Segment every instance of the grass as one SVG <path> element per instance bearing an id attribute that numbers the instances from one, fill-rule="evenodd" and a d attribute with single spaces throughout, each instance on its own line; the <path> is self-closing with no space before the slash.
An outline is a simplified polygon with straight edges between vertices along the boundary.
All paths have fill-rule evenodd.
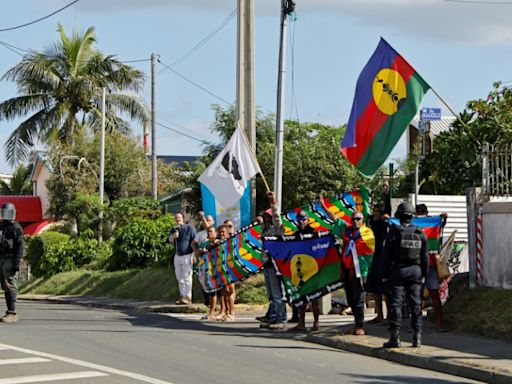
<path id="1" fill-rule="evenodd" d="M 179 295 L 177 282 L 173 270 L 165 268 L 146 268 L 148 269 L 110 272 L 102 271 L 79 270 L 57 274 L 48 278 L 33 279 L 22 286 L 20 290 L 21 294 L 77 295 L 142 300 L 149 300 L 174 301 Z M 245 281 L 237 283 L 237 302 L 247 304 L 263 304 L 267 302 L 267 298 L 262 274 L 258 274 Z M 194 276 L 193 291 L 194 302 L 201 303 L 203 298 L 199 283 Z"/>
<path id="2" fill-rule="evenodd" d="M 443 307 L 443 315 L 445 322 L 449 329 L 459 332 L 504 340 L 512 342 L 512 290 L 493 288 L 481 288 L 469 289 L 466 284 L 459 284 L 454 287 L 450 287 L 450 293 L 451 297 Z"/>

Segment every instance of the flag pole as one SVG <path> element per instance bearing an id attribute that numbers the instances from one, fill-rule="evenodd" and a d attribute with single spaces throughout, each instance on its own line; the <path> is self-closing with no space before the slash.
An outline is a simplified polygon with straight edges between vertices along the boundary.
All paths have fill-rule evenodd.
<path id="1" fill-rule="evenodd" d="M 264 183 L 268 193 L 271 190 L 267 181 L 264 174 L 263 173 L 260 166 L 255 154 L 251 146 L 250 145 L 244 129 L 243 130 L 240 121 L 238 121 L 237 124 L 237 129 L 240 128 L 241 133 L 242 131 L 242 136 L 250 151 L 250 153 L 253 158 L 258 165 L 259 171 Z"/>

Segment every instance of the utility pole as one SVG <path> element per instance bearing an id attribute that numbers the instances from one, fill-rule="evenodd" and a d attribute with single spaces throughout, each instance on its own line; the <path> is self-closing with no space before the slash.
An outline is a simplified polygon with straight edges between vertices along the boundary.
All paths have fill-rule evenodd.
<path id="1" fill-rule="evenodd" d="M 102 236 L 103 226 L 103 213 L 104 191 L 104 180 L 105 158 L 105 131 L 106 109 L 106 89 L 104 86 L 102 90 L 101 115 L 101 121 L 100 144 L 100 159 L 99 182 L 99 198 L 101 206 L 100 208 L 99 217 L 100 222 L 99 223 L 98 246 L 101 246 L 103 238 Z"/>
<path id="2" fill-rule="evenodd" d="M 254 30 L 253 25 L 254 13 L 253 0 L 238 0 L 237 63 L 237 119 L 244 130 L 250 146 L 253 152 L 256 153 L 256 131 L 255 110 L 254 87 Z M 256 201 L 256 190 L 255 177 L 251 181 L 251 201 L 252 213 L 251 217 L 255 217 Z"/>
<path id="3" fill-rule="evenodd" d="M 286 62 L 286 43 L 287 17 L 294 12 L 295 4 L 292 0 L 281 0 L 281 23 L 280 40 L 277 95 L 276 124 L 276 145 L 275 162 L 274 185 L 274 190 L 278 208 L 281 212 L 282 202 L 282 179 L 283 157 L 284 131 L 283 115 L 284 115 L 284 93 Z"/>
<path id="4" fill-rule="evenodd" d="M 152 139 L 151 151 L 152 170 L 151 174 L 152 190 L 152 197 L 156 200 L 158 196 L 157 183 L 157 161 L 156 138 L 156 54 L 152 52 L 151 57 L 151 127 Z"/>

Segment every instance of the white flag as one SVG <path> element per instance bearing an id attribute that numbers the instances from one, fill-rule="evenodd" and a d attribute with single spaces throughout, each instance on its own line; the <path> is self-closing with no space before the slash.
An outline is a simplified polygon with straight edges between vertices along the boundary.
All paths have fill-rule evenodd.
<path id="1" fill-rule="evenodd" d="M 230 207 L 234 206 L 244 193 L 248 181 L 255 175 L 260 172 L 260 168 L 245 140 L 239 124 L 233 135 L 230 139 L 226 146 L 216 158 L 208 167 L 199 178 L 198 181 L 204 184 L 212 193 L 217 201 L 226 207 Z"/>

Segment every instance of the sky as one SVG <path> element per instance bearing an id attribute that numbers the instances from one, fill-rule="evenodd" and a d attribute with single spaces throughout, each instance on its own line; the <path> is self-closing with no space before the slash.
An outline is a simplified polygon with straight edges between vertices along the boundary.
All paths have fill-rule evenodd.
<path id="1" fill-rule="evenodd" d="M 512 2 L 483 0 L 484 4 L 453 0 L 296 0 L 296 20 L 289 24 L 285 102 L 285 117 L 340 126 L 348 121 L 357 78 L 382 36 L 401 54 L 457 113 L 462 111 L 468 101 L 486 97 L 495 81 L 511 82 L 512 54 Z M 0 33 L 0 41 L 25 49 L 42 50 L 57 39 L 57 24 L 61 23 L 69 34 L 75 29 L 82 31 L 91 26 L 96 28 L 97 48 L 107 54 L 115 54 L 121 61 L 148 60 L 130 64 L 146 73 L 148 82 L 142 96 L 150 105 L 150 54 L 157 53 L 162 62 L 210 92 L 199 89 L 160 64 L 157 65 L 157 122 L 194 138 L 188 137 L 159 126 L 157 130 L 157 153 L 163 155 L 200 155 L 202 151 L 201 140 L 219 141 L 209 130 L 214 117 L 211 106 L 215 103 L 225 106 L 236 99 L 236 16 L 204 45 L 184 60 L 179 61 L 190 49 L 219 26 L 237 7 L 237 0 L 81 0 L 64 10 L 33 25 Z M 278 60 L 280 0 L 255 0 L 255 83 L 256 103 L 264 113 L 275 113 Z M 0 19 L 0 29 L 14 27 L 45 16 L 68 4 L 71 0 L 22 1 L 4 3 Z M 4 159 L 3 145 L 17 123 L 0 121 L 0 174 L 12 171 Z M 0 45 L 0 75 L 22 60 L 20 56 Z M 0 84 L 0 101 L 17 96 L 14 85 L 4 80 Z M 439 99 L 429 91 L 421 105 L 427 107 L 442 107 L 445 115 L 449 113 Z M 391 160 L 404 155 L 403 143 L 390 155 Z M 135 134 L 142 135 L 141 127 L 135 127 Z"/>

